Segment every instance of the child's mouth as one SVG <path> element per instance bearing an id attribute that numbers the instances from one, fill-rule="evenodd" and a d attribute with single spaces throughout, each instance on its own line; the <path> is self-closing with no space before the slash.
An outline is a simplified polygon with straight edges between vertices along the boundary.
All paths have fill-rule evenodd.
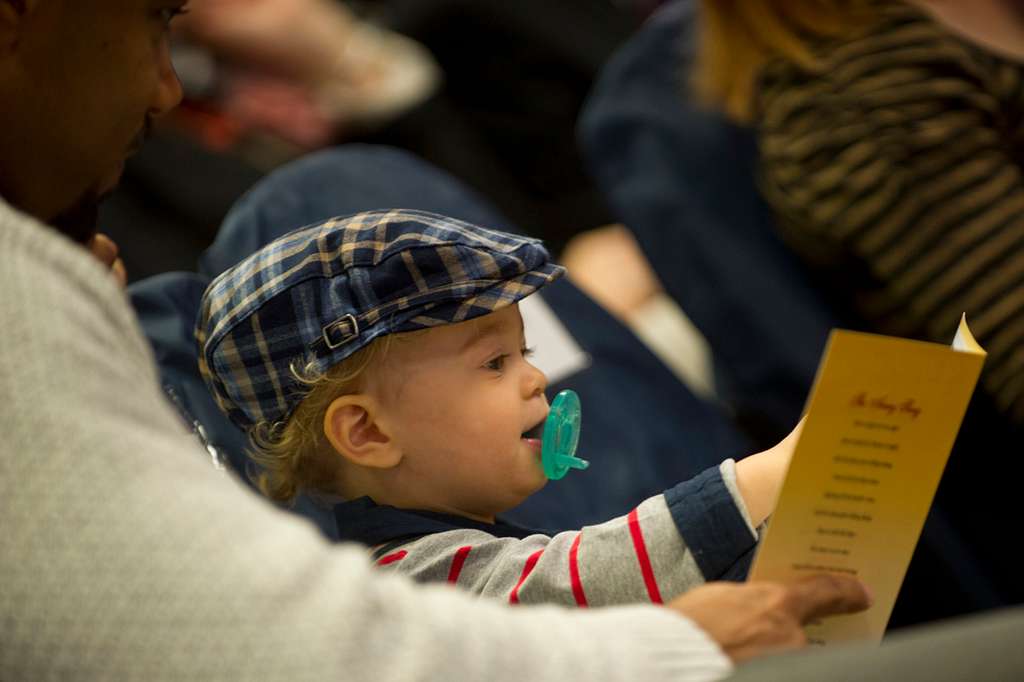
<path id="1" fill-rule="evenodd" d="M 522 433 L 522 438 L 527 439 L 541 439 L 546 421 L 542 420 L 526 431 Z"/>
<path id="2" fill-rule="evenodd" d="M 545 422 L 541 421 L 522 434 L 521 438 L 524 443 L 533 450 L 539 453 L 542 448 L 542 436 Z"/>

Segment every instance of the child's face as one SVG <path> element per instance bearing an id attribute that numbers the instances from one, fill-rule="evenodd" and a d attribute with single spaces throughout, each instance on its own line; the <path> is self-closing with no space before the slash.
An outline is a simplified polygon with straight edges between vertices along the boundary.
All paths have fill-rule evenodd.
<path id="1" fill-rule="evenodd" d="M 540 440 L 522 437 L 546 418 L 549 409 L 544 393 L 547 377 L 527 361 L 522 319 L 516 304 L 472 321 L 430 329 L 409 342 L 393 344 L 379 375 L 378 397 L 382 405 L 381 422 L 403 454 L 400 464 L 392 471 L 388 483 L 394 504 L 451 513 L 491 521 L 496 514 L 514 507 L 546 483 L 540 458 Z"/>

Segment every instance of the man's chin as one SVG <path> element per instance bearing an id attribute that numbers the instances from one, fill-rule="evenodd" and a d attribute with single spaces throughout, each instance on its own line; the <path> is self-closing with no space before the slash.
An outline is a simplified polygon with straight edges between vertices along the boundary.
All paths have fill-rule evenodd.
<path id="1" fill-rule="evenodd" d="M 120 183 L 125 170 L 125 160 L 121 159 L 118 163 L 116 167 L 109 176 L 99 183 L 96 193 L 99 198 L 98 203 L 111 194 L 117 187 Z"/>
<path id="2" fill-rule="evenodd" d="M 80 199 L 73 205 L 50 220 L 51 225 L 76 242 L 85 245 L 94 237 L 97 231 L 99 205 L 105 196 L 92 193 Z"/>

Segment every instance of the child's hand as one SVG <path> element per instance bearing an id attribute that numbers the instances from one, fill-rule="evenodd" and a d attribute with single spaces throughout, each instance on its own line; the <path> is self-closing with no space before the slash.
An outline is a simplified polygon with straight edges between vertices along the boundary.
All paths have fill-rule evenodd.
<path id="1" fill-rule="evenodd" d="M 750 456 L 736 463 L 737 484 L 751 520 L 755 527 L 763 523 L 774 510 L 785 475 L 804 423 L 802 419 L 789 435 L 777 445 L 767 450 Z"/>

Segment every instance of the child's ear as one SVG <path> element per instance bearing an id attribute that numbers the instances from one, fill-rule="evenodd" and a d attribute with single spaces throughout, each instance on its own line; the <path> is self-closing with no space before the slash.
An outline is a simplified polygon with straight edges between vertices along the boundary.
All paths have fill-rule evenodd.
<path id="1" fill-rule="evenodd" d="M 402 452 L 393 439 L 382 426 L 379 420 L 380 408 L 376 401 L 366 394 L 350 394 L 335 399 L 326 410 L 323 426 L 326 437 L 336 451 L 350 461 L 361 466 L 375 468 L 390 468 L 395 466 L 402 460 Z"/>

